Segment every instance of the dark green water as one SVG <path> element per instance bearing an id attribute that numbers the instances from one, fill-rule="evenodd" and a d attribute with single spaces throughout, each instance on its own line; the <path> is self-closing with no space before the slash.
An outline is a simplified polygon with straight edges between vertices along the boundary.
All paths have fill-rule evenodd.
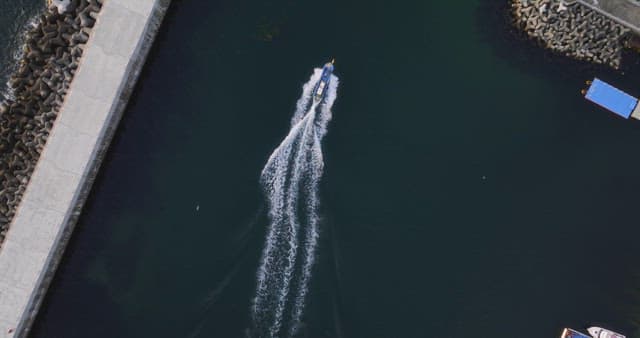
<path id="1" fill-rule="evenodd" d="M 633 64 L 622 74 L 551 56 L 508 32 L 502 0 L 475 0 L 436 2 L 398 1 L 326 1 L 321 4 L 286 0 L 262 1 L 184 1 L 175 1 L 132 100 L 33 331 L 31 337 L 243 337 L 250 324 L 250 308 L 266 229 L 265 202 L 257 179 L 269 155 L 287 133 L 295 102 L 312 69 L 335 56 L 341 83 L 324 145 L 325 171 L 321 189 L 322 231 L 301 337 L 557 337 L 563 326 L 582 328 L 596 323 L 634 336 L 640 322 L 640 287 L 638 205 L 640 186 L 640 123 L 618 119 L 581 99 L 583 81 L 595 75 L 616 84 L 635 95 L 640 95 L 640 70 Z"/>

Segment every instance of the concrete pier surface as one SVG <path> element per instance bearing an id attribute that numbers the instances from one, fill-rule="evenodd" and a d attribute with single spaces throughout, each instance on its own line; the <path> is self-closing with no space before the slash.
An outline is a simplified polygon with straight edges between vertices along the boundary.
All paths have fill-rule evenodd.
<path id="1" fill-rule="evenodd" d="M 633 0 L 576 0 L 580 3 L 629 28 L 637 34 L 640 34 L 640 2 Z"/>
<path id="2" fill-rule="evenodd" d="M 104 0 L 104 4 L 83 54 L 79 68 L 43 150 L 0 252 L 0 338 L 26 337 L 58 264 L 98 169 L 101 160 L 112 137 L 166 9 L 170 0 Z"/>

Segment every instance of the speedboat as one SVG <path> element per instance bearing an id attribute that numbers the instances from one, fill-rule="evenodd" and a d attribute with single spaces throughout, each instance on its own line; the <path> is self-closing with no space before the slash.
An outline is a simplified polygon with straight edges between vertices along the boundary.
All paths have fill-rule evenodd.
<path id="1" fill-rule="evenodd" d="M 329 85 L 332 73 L 334 69 L 334 63 L 335 59 L 327 63 L 323 66 L 321 78 L 315 86 L 313 92 L 313 100 L 315 104 L 322 102 L 325 97 L 328 90 Z"/>
<path id="2" fill-rule="evenodd" d="M 598 327 L 591 327 L 587 329 L 587 330 L 592 337 L 595 338 L 625 338 L 625 336 L 621 334 L 602 328 Z"/>

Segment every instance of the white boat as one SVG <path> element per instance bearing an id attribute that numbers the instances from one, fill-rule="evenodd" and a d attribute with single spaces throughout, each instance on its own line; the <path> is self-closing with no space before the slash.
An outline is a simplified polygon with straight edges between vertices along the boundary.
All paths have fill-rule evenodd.
<path id="1" fill-rule="evenodd" d="M 600 327 L 591 327 L 587 329 L 587 330 L 592 337 L 595 338 L 627 338 L 623 335 Z"/>

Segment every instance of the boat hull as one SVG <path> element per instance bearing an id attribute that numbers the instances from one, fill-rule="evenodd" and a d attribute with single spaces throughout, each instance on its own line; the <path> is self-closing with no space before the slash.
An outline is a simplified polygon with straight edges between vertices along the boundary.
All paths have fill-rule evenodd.
<path id="1" fill-rule="evenodd" d="M 598 327 L 591 327 L 587 329 L 589 330 L 588 331 L 592 336 L 594 338 L 625 338 L 625 336 L 621 334 L 602 328 Z"/>

